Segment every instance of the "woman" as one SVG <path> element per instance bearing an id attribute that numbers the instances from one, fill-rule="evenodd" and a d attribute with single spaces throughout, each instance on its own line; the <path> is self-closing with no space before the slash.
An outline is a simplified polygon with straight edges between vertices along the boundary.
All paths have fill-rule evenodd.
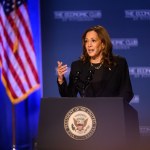
<path id="1" fill-rule="evenodd" d="M 69 83 L 67 84 L 64 74 L 67 72 L 67 65 L 65 65 L 61 62 L 59 61 L 57 62 L 58 66 L 57 68 L 58 78 L 57 82 L 59 88 L 59 92 L 62 97 L 76 97 L 78 93 L 79 93 L 81 97 L 122 97 L 128 102 L 130 102 L 133 97 L 133 93 L 130 78 L 128 69 L 128 65 L 125 58 L 118 56 L 113 55 L 112 50 L 112 44 L 108 33 L 104 27 L 100 26 L 95 26 L 86 30 L 82 37 L 83 52 L 82 55 L 79 60 L 72 62 L 71 67 L 71 69 L 69 79 Z"/>

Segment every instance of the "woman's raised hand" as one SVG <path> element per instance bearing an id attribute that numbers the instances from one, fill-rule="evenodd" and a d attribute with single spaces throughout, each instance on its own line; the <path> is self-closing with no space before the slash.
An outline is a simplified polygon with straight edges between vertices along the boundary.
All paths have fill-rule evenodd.
<path id="1" fill-rule="evenodd" d="M 67 71 L 68 68 L 66 64 L 64 66 L 63 62 L 59 61 L 57 61 L 57 70 L 58 80 L 59 84 L 61 84 L 65 81 L 63 81 L 64 75 Z"/>

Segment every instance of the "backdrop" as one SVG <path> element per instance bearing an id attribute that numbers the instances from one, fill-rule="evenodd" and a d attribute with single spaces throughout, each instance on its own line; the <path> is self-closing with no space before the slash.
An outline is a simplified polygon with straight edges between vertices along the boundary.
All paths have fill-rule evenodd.
<path id="1" fill-rule="evenodd" d="M 150 135 L 150 108 L 150 91 L 149 93 L 150 85 L 150 33 L 150 2 L 147 0 L 139 1 L 135 0 L 129 1 L 121 0 L 104 0 L 106 1 L 98 0 L 77 0 L 73 1 L 67 0 L 50 0 L 52 1 L 45 0 L 41 0 L 41 23 L 42 51 L 43 73 L 43 97 L 58 97 L 59 95 L 57 86 L 56 81 L 56 73 L 57 59 L 62 61 L 70 66 L 71 62 L 79 58 L 82 50 L 81 43 L 81 38 L 82 34 L 85 30 L 91 26 L 96 25 L 101 25 L 105 27 L 108 31 L 110 35 L 113 45 L 113 50 L 115 54 L 121 55 L 125 57 L 128 62 L 131 79 L 134 92 L 134 97 L 132 100 L 131 105 L 138 111 L 140 124 L 140 131 L 142 135 Z"/>

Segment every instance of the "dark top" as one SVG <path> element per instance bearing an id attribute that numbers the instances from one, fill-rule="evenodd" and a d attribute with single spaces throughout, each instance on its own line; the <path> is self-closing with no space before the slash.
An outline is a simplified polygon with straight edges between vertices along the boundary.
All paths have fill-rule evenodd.
<path id="1" fill-rule="evenodd" d="M 115 56 L 114 59 L 116 63 L 116 65 L 110 68 L 107 67 L 102 64 L 100 68 L 94 69 L 97 67 L 94 67 L 96 65 L 100 66 L 100 64 L 93 64 L 93 66 L 92 67 L 90 63 L 88 62 L 84 63 L 80 60 L 74 61 L 71 65 L 71 70 L 69 78 L 69 84 L 67 84 L 65 77 L 62 85 L 58 84 L 59 90 L 60 95 L 63 97 L 76 97 L 78 93 L 79 93 L 81 97 L 122 97 L 128 102 L 130 102 L 133 97 L 133 93 L 129 74 L 128 65 L 125 58 L 119 56 Z"/>

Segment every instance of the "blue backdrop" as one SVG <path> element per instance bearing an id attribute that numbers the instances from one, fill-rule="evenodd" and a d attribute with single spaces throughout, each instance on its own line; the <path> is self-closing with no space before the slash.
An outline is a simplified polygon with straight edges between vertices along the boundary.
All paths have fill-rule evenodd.
<path id="1" fill-rule="evenodd" d="M 134 97 L 131 102 L 131 105 L 138 111 L 140 124 L 140 130 L 141 134 L 145 136 L 150 135 L 150 108 L 150 91 L 149 93 L 150 86 L 150 58 L 149 60 L 150 52 L 150 3 L 148 0 L 138 1 L 134 0 L 130 1 L 121 0 L 104 0 L 106 1 L 98 0 L 77 0 L 73 1 L 67 0 L 61 0 L 63 1 L 56 0 L 50 1 L 46 0 L 41 2 L 41 19 L 42 51 L 43 73 L 43 97 L 55 97 L 59 96 L 58 90 L 56 82 L 56 73 L 57 59 L 62 61 L 70 66 L 72 61 L 78 59 L 80 55 L 82 50 L 81 43 L 81 38 L 82 34 L 85 30 L 91 26 L 96 25 L 101 25 L 105 27 L 108 31 L 110 35 L 113 45 L 113 50 L 115 54 L 121 55 L 125 57 L 128 62 L 131 79 L 134 92 Z"/>

